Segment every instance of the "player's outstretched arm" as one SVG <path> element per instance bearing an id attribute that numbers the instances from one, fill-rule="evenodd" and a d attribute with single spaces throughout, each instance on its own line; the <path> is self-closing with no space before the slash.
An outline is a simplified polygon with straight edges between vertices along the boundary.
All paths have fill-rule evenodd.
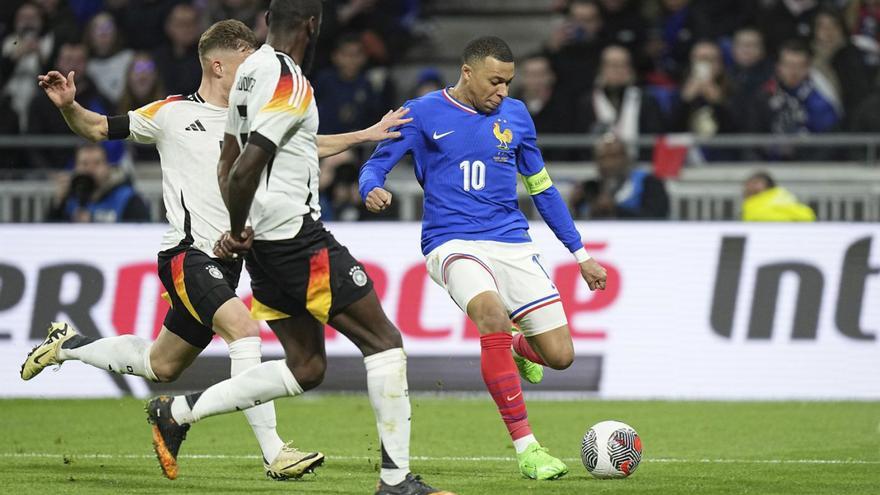
<path id="1" fill-rule="evenodd" d="M 70 129 L 78 135 L 92 142 L 102 141 L 108 139 L 109 126 L 107 117 L 84 108 L 75 101 L 76 89 L 74 81 L 75 74 L 72 70 L 65 78 L 59 71 L 51 71 L 46 74 L 38 76 L 38 84 L 45 92 L 54 105 L 61 111 L 62 115 Z"/>
<path id="2" fill-rule="evenodd" d="M 376 142 L 400 137 L 401 133 L 392 129 L 411 122 L 413 118 L 405 118 L 410 109 L 402 107 L 396 110 L 387 112 L 380 121 L 368 128 L 348 133 L 329 135 L 317 135 L 317 141 L 319 158 L 329 157 L 347 150 L 356 145 L 371 142 Z"/>
<path id="3" fill-rule="evenodd" d="M 412 152 L 418 141 L 418 132 L 415 124 L 410 123 L 413 118 L 403 118 L 410 108 L 402 108 L 393 113 L 386 114 L 382 122 L 369 128 L 368 131 L 387 134 L 387 138 L 380 143 L 370 158 L 361 168 L 359 172 L 359 192 L 369 212 L 378 213 L 390 206 L 392 201 L 392 194 L 383 187 L 388 173 L 406 154 Z M 388 127 L 381 129 L 383 123 L 390 119 L 395 119 L 403 123 L 395 132 L 388 131 Z"/>
<path id="4" fill-rule="evenodd" d="M 228 176 L 227 195 L 232 237 L 237 240 L 241 240 L 241 233 L 245 231 L 245 225 L 257 187 L 263 170 L 275 152 L 275 144 L 262 135 L 256 132 L 251 132 L 248 141 L 241 153 L 234 162 Z"/>

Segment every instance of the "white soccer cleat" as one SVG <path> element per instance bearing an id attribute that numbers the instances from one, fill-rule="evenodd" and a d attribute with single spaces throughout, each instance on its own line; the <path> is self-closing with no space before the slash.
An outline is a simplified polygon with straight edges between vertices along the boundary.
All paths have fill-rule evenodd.
<path id="1" fill-rule="evenodd" d="M 48 334 L 45 340 L 30 351 L 21 367 L 20 373 L 23 380 L 29 380 L 38 374 L 44 369 L 49 366 L 57 364 L 61 364 L 57 356 L 59 347 L 66 341 L 79 334 L 71 325 L 63 322 L 52 322 L 49 327 L 47 332 Z"/>
<path id="2" fill-rule="evenodd" d="M 324 463 L 324 454 L 317 452 L 304 452 L 299 450 L 291 445 L 292 442 L 287 442 L 282 448 L 271 464 L 263 462 L 267 477 L 280 481 L 301 478 L 304 474 L 312 472 Z"/>

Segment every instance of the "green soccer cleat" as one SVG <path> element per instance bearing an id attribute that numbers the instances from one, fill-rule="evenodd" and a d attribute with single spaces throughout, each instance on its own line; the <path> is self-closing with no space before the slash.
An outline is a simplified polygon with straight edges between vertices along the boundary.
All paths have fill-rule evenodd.
<path id="1" fill-rule="evenodd" d="M 69 324 L 61 322 L 52 322 L 48 329 L 46 339 L 31 350 L 21 367 L 20 372 L 22 380 L 29 380 L 38 374 L 44 369 L 52 365 L 60 365 L 61 363 L 57 356 L 58 350 L 64 342 L 78 335 L 77 331 Z"/>
<path id="2" fill-rule="evenodd" d="M 540 446 L 537 442 L 529 445 L 525 451 L 517 455 L 520 470 L 524 477 L 531 479 L 542 480 L 553 480 L 561 477 L 568 473 L 568 468 L 561 460 L 550 455 L 547 448 Z"/>
<path id="3" fill-rule="evenodd" d="M 514 360 L 518 369 L 521 378 L 532 384 L 537 384 L 541 382 L 543 378 L 544 372 L 543 366 L 518 355 L 512 351 Z"/>
<path id="4" fill-rule="evenodd" d="M 294 447 L 288 441 L 283 447 L 272 463 L 263 462 L 267 477 L 278 481 L 282 481 L 292 479 L 298 479 L 307 473 L 311 473 L 324 462 L 324 455 L 319 452 L 303 452 Z"/>

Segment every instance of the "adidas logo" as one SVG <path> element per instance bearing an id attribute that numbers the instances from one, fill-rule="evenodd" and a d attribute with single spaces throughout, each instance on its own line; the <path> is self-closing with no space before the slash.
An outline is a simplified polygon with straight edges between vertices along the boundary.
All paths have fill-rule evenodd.
<path id="1" fill-rule="evenodd" d="M 199 131 L 206 132 L 205 128 L 199 120 L 198 119 L 184 129 L 187 131 Z"/>

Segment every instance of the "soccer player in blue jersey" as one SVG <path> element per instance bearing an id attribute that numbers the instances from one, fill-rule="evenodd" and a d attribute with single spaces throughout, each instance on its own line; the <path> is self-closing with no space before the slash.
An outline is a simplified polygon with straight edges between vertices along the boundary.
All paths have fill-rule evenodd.
<path id="1" fill-rule="evenodd" d="M 514 74 L 513 54 L 507 44 L 498 37 L 482 37 L 470 42 L 464 49 L 460 79 L 454 87 L 436 91 L 406 103 L 413 121 L 400 128 L 401 137 L 382 142 L 360 172 L 360 193 L 370 211 L 377 212 L 389 207 L 393 197 L 383 187 L 387 174 L 406 153 L 414 156 L 415 173 L 425 192 L 421 245 L 430 275 L 475 323 L 480 331 L 482 377 L 512 437 L 522 475 L 534 479 L 555 479 L 567 473 L 567 466 L 540 445 L 530 430 L 517 367 L 526 380 L 539 382 L 543 365 L 556 369 L 569 368 L 574 358 L 572 341 L 558 291 L 542 267 L 538 249 L 530 240 L 527 221 L 517 206 L 517 174 L 521 176 L 543 219 L 579 262 L 581 273 L 591 290 L 605 289 L 606 271 L 587 254 L 565 204 L 547 172 L 536 142 L 535 126 L 523 102 L 506 97 Z M 519 332 L 511 333 L 512 322 L 519 326 Z"/>

